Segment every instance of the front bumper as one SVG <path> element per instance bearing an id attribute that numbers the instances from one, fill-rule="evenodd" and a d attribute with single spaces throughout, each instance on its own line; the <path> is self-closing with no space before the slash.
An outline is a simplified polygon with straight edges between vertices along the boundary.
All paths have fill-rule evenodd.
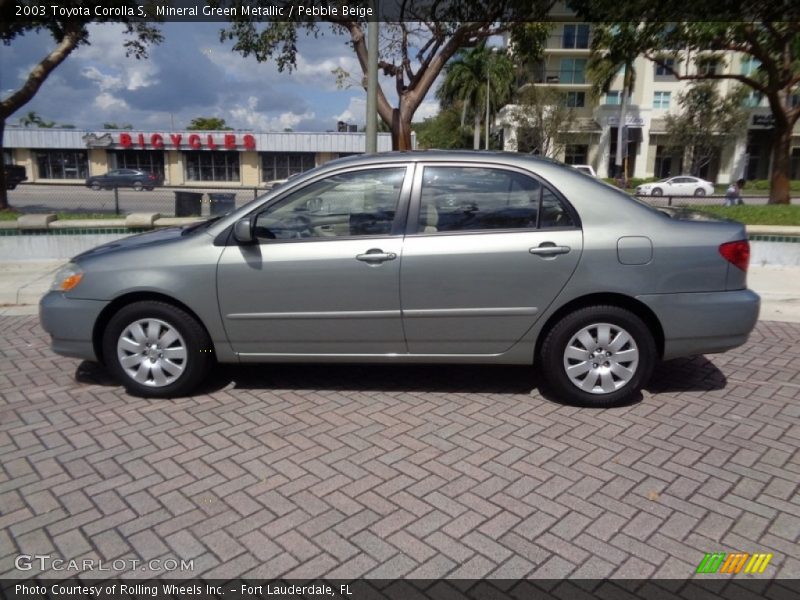
<path id="1" fill-rule="evenodd" d="M 95 324 L 100 313 L 107 305 L 108 301 L 102 301 L 68 298 L 64 293 L 52 291 L 41 298 L 39 305 L 39 313 L 41 326 L 51 337 L 51 348 L 55 353 L 65 356 L 92 361 L 97 361 L 92 338 Z"/>
<path id="2" fill-rule="evenodd" d="M 751 289 L 733 291 L 644 295 L 636 297 L 651 308 L 658 318 L 664 331 L 664 347 L 663 358 L 668 359 L 686 356 L 723 352 L 742 345 L 746 342 L 757 321 L 760 307 L 760 297 Z"/>

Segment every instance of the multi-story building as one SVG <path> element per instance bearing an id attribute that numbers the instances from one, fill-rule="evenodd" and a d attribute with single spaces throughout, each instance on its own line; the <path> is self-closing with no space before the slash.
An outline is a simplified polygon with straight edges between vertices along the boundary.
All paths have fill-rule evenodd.
<path id="1" fill-rule="evenodd" d="M 560 3 L 551 15 L 554 22 L 540 63 L 528 76 L 528 84 L 562 91 L 563 102 L 573 109 L 575 118 L 569 131 L 563 131 L 558 159 L 570 164 L 592 164 L 599 178 L 617 176 L 615 164 L 623 85 L 623 69 L 617 74 L 607 93 L 598 99 L 593 97 L 587 69 L 590 56 L 592 23 L 576 22 L 573 14 Z M 688 172 L 690 166 L 684 152 L 669 145 L 666 133 L 666 115 L 679 110 L 677 98 L 690 84 L 686 81 L 680 81 L 666 69 L 641 56 L 634 61 L 635 84 L 625 115 L 628 143 L 625 167 L 627 178 L 664 177 Z M 710 180 L 723 183 L 742 177 L 749 179 L 767 179 L 770 171 L 770 143 L 772 114 L 765 100 L 754 91 L 745 100 L 749 113 L 747 128 L 734 142 L 726 146 L 697 174 Z M 501 109 L 499 121 L 503 128 L 504 149 L 512 151 L 529 152 L 514 115 L 514 106 Z M 705 63 L 702 68 L 716 69 L 720 72 L 748 74 L 759 66 L 751 56 L 730 52 L 715 63 Z M 792 179 L 800 179 L 800 126 L 795 130 L 792 154 Z M 696 59 L 677 53 L 675 66 L 677 72 L 689 74 L 698 69 Z M 720 94 L 727 94 L 737 82 L 730 80 L 718 80 Z"/>

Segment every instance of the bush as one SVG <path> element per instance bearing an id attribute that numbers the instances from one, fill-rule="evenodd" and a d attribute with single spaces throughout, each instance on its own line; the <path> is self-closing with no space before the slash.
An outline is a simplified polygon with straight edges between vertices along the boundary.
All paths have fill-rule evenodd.
<path id="1" fill-rule="evenodd" d="M 751 180 L 747 181 L 745 189 L 749 188 L 751 189 L 765 191 L 769 190 L 770 186 L 770 181 L 761 179 L 762 180 Z M 790 190 L 796 192 L 800 191 L 800 180 L 790 180 Z"/>

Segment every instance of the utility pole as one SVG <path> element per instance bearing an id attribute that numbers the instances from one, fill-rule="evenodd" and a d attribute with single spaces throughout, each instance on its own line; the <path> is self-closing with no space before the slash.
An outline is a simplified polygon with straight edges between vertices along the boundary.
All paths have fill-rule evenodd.
<path id="1" fill-rule="evenodd" d="M 621 102 L 620 113 L 617 136 L 617 144 L 615 160 L 616 172 L 613 176 L 619 177 L 621 172 L 622 179 L 628 180 L 625 165 L 625 159 L 627 156 L 626 114 L 627 110 L 629 87 L 629 78 L 631 75 L 629 72 L 629 65 L 626 61 L 624 68 L 623 83 L 623 88 L 621 94 Z"/>
<path id="2" fill-rule="evenodd" d="M 365 151 L 369 154 L 377 152 L 377 91 L 379 40 L 379 29 L 378 4 L 376 0 L 370 2 L 373 9 L 373 20 L 368 23 L 368 62 L 367 85 L 366 122 L 366 138 Z"/>

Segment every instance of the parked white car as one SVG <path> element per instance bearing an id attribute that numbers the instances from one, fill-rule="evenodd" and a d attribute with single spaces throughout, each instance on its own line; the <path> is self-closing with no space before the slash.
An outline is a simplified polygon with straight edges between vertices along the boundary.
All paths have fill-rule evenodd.
<path id="1" fill-rule="evenodd" d="M 643 184 L 636 187 L 636 194 L 641 195 L 660 196 L 664 195 L 683 196 L 699 196 L 712 195 L 714 192 L 714 186 L 712 182 L 692 176 L 677 176 L 650 183 Z"/>

